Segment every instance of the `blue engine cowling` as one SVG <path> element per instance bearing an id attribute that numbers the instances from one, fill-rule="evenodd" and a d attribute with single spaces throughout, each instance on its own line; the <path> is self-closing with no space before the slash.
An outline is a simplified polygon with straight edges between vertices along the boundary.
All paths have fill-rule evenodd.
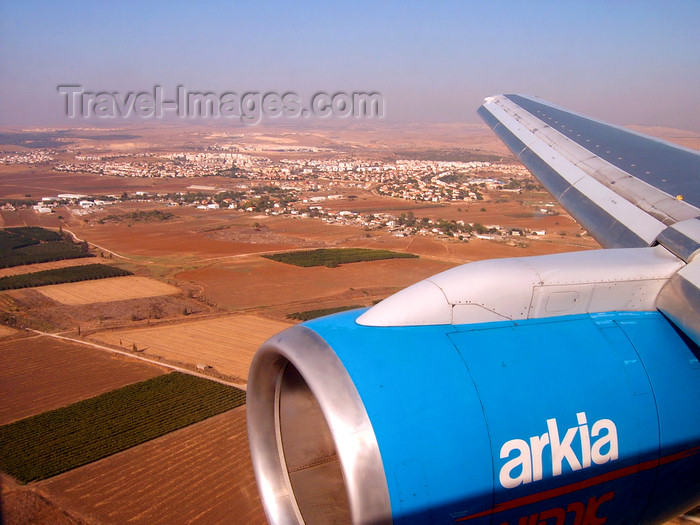
<path id="1" fill-rule="evenodd" d="M 283 331 L 266 342 L 254 358 L 248 388 L 248 425 L 253 464 L 266 513 L 270 523 L 389 523 L 533 525 L 576 525 L 660 523 L 698 504 L 700 500 L 700 370 L 698 347 L 657 312 L 619 312 L 476 324 L 399 327 L 362 326 L 355 322 L 361 310 L 310 321 Z"/>

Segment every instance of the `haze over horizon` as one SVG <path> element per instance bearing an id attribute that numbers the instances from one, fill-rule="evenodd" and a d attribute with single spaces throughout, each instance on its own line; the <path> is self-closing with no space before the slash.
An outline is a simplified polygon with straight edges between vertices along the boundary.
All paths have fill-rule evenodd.
<path id="1" fill-rule="evenodd" d="M 406 2 L 335 4 L 292 4 L 273 2 L 149 2 L 142 4 L 22 2 L 0 2 L 0 70 L 4 86 L 0 102 L 0 125 L 30 126 L 121 125 L 133 122 L 120 119 L 67 119 L 58 85 L 81 85 L 85 90 L 127 93 L 152 90 L 158 84 L 170 96 L 179 84 L 192 91 L 235 92 L 296 92 L 303 98 L 317 92 L 380 92 L 385 101 L 385 122 L 480 123 L 475 111 L 486 95 L 515 92 L 536 95 L 574 110 L 619 125 L 664 126 L 700 132 L 700 61 L 700 5 L 696 2 L 525 2 L 504 0 L 487 3 L 444 2 L 437 4 Z M 310 126 L 323 122 L 319 119 L 309 119 Z M 135 120 L 147 124 L 155 119 Z"/>

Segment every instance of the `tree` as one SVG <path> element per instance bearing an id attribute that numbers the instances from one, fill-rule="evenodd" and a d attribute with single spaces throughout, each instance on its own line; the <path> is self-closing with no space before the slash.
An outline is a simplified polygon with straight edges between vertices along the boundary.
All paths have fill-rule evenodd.
<path id="1" fill-rule="evenodd" d="M 408 211 L 406 218 L 406 224 L 409 226 L 414 226 L 416 221 L 414 214 L 412 211 Z"/>

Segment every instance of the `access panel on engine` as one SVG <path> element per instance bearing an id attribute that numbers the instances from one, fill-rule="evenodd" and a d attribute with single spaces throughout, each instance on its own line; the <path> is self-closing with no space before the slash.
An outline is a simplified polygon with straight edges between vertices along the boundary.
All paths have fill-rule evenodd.
<path id="1" fill-rule="evenodd" d="M 613 318 L 583 315 L 528 321 L 492 329 L 462 327 L 460 332 L 448 335 L 459 351 L 473 379 L 484 410 L 494 462 L 494 507 L 458 518 L 463 523 L 483 523 L 483 518 L 491 514 L 493 524 L 552 523 L 603 523 L 605 517 L 611 522 L 637 523 L 654 487 L 655 471 L 637 472 L 637 466 L 658 459 L 659 435 L 655 402 L 644 368 L 634 348 Z"/>

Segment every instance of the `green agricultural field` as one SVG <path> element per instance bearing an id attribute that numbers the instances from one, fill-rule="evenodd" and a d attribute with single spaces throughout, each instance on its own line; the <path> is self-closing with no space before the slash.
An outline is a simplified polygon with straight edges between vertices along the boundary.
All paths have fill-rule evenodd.
<path id="1" fill-rule="evenodd" d="M 102 395 L 0 427 L 0 469 L 24 483 L 45 479 L 114 454 L 244 404 L 246 392 L 216 382 L 185 374 L 174 372 L 115 390 Z"/>
<path id="2" fill-rule="evenodd" d="M 26 246 L 38 244 L 42 242 L 62 241 L 61 235 L 54 231 L 38 227 L 17 227 L 15 228 L 7 228 L 0 231 L 0 244 L 3 248 L 14 249 L 20 248 Z"/>
<path id="3" fill-rule="evenodd" d="M 175 217 L 172 213 L 158 210 L 152 210 L 150 211 L 136 211 L 119 215 L 109 215 L 97 221 L 101 224 L 108 223 L 119 223 L 125 220 L 133 222 L 158 222 L 170 220 Z"/>
<path id="4" fill-rule="evenodd" d="M 21 227 L 17 228 L 8 228 L 0 230 L 0 268 L 4 268 L 22 265 L 76 258 L 89 257 L 93 256 L 88 252 L 86 243 L 76 244 L 69 239 L 64 237 L 58 232 L 37 227 Z"/>
<path id="5" fill-rule="evenodd" d="M 336 267 L 341 264 L 367 261 L 371 261 L 400 258 L 417 258 L 418 256 L 414 254 L 389 251 L 390 250 L 379 250 L 359 248 L 333 248 L 329 249 L 320 249 L 263 255 L 263 257 L 271 260 L 303 267 L 321 266 L 332 267 Z"/>
<path id="6" fill-rule="evenodd" d="M 290 319 L 305 321 L 316 318 L 362 307 L 361 305 L 352 305 L 350 306 L 343 306 L 330 308 L 310 310 L 288 314 L 286 317 Z"/>
<path id="7" fill-rule="evenodd" d="M 9 276 L 0 278 L 0 290 L 6 290 L 49 285 L 75 282 L 132 275 L 132 272 L 111 266 L 100 264 L 89 264 L 87 265 L 77 266 Z"/>

